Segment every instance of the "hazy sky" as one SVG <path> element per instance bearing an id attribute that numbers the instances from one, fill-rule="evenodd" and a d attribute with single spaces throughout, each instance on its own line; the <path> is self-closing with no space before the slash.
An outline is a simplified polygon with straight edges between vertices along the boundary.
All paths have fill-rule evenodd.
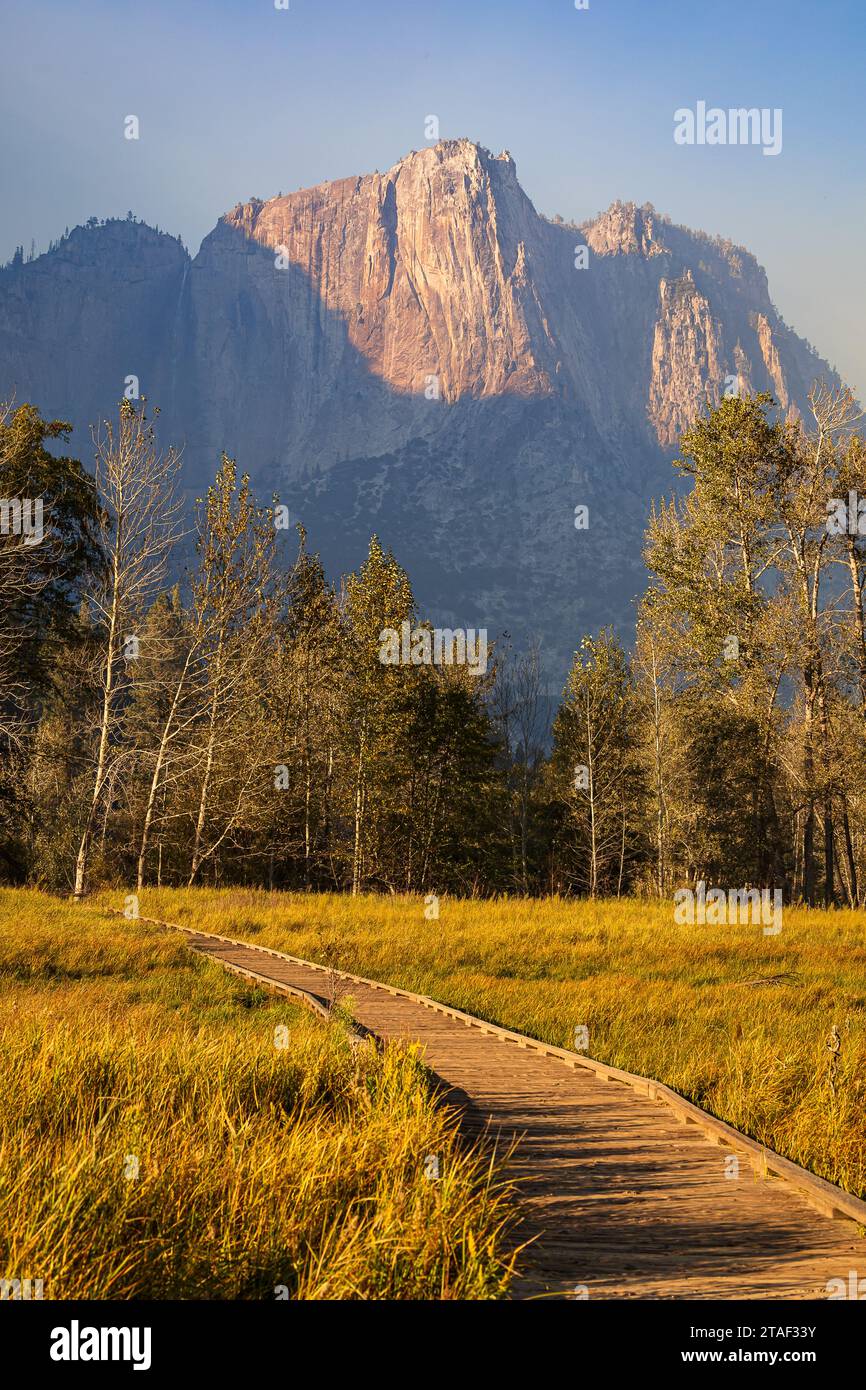
<path id="1" fill-rule="evenodd" d="M 410 149 L 425 146 L 424 117 L 438 115 L 442 137 L 469 136 L 494 150 L 510 149 L 523 186 L 540 211 L 580 220 L 619 199 L 652 202 L 676 221 L 742 242 L 767 267 L 772 297 L 788 322 L 818 348 L 866 398 L 864 219 L 866 200 L 864 77 L 866 2 L 855 0 L 592 0 L 586 12 L 565 0 L 293 0 L 287 12 L 264 0 L 3 0 L 0 187 L 0 261 L 35 239 L 38 248 L 88 216 L 135 214 L 182 238 L 193 252 L 224 210 L 253 194 L 262 198 L 335 177 L 387 168 Z M 752 146 L 679 146 L 673 141 L 674 111 L 703 100 L 710 106 L 783 109 L 783 148 L 775 158 Z M 139 117 L 141 140 L 125 140 L 122 123 L 129 113 Z"/>

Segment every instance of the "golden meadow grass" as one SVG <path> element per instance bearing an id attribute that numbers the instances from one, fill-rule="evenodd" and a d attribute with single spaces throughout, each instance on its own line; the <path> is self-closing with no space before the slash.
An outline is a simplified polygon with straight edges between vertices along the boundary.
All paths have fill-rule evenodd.
<path id="1" fill-rule="evenodd" d="M 188 951 L 180 937 L 32 892 L 0 892 L 0 1278 L 42 1279 L 45 1298 L 273 1298 L 281 1285 L 292 1299 L 491 1298 L 506 1292 L 512 1204 L 487 1155 L 461 1146 L 452 1114 L 433 1103 L 426 1075 L 416 1056 L 403 1050 L 353 1046 L 340 1022 L 325 1023 L 242 982 Z M 424 1176 L 424 1160 L 430 1152 L 440 1156 L 440 1181 Z M 278 1023 L 289 1028 L 287 1048 L 274 1046 Z"/>
<path id="2" fill-rule="evenodd" d="M 663 1081 L 697 1104 L 799 1164 L 859 1196 L 866 1196 L 866 918 L 863 913 L 786 909 L 781 935 L 763 936 L 760 926 L 676 926 L 671 903 L 632 901 L 509 900 L 441 901 L 439 921 L 425 919 L 423 898 L 270 894 L 265 891 L 147 890 L 142 897 L 143 913 L 272 946 L 315 961 L 338 952 L 343 968 L 425 994 L 494 1022 L 572 1048 L 576 1025 L 589 1028 L 588 1053 L 602 1061 Z M 842 1044 L 833 1078 L 827 1040 L 835 1024 Z"/>

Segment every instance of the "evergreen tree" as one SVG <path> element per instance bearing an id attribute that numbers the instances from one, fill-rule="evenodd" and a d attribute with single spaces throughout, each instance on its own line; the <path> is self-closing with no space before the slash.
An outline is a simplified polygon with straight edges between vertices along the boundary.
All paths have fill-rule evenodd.
<path id="1" fill-rule="evenodd" d="M 351 824 L 351 888 L 356 895 L 367 882 L 388 883 L 382 876 L 384 816 L 388 810 L 397 744 L 406 722 L 405 696 L 411 667 L 398 662 L 382 662 L 384 633 L 401 633 L 403 621 L 413 623 L 416 609 L 409 578 L 389 550 L 386 554 L 377 537 L 372 536 L 367 558 L 358 571 L 346 578 L 343 599 L 345 630 L 344 743 Z"/>

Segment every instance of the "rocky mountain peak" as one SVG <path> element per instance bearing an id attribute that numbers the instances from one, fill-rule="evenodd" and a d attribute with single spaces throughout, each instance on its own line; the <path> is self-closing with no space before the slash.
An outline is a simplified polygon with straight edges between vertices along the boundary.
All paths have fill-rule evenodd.
<path id="1" fill-rule="evenodd" d="M 619 201 L 581 227 L 540 217 L 519 184 L 512 156 L 457 138 L 411 152 L 385 172 L 360 174 L 273 197 L 239 202 L 219 220 L 192 262 L 178 241 L 132 221 L 79 228 L 44 256 L 0 271 L 0 396 L 36 401 L 46 414 L 76 421 L 75 447 L 88 454 L 88 426 L 115 408 L 130 375 L 160 413 L 161 437 L 183 448 L 185 484 L 195 493 L 212 477 L 221 449 L 236 457 L 263 497 L 277 489 L 333 573 L 357 566 L 374 530 L 410 566 L 424 607 L 452 625 L 541 631 L 555 668 L 566 663 L 576 635 L 604 621 L 631 621 L 631 597 L 643 587 L 639 550 L 649 502 L 674 485 L 669 463 L 681 431 L 728 390 L 770 390 L 791 414 L 802 408 L 812 380 L 831 371 L 783 322 L 770 301 L 764 271 L 743 247 L 674 225 L 651 206 Z M 590 527 L 578 537 L 573 522 L 577 503 L 589 506 Z"/>
<path id="2" fill-rule="evenodd" d="M 639 207 L 633 202 L 614 201 L 605 212 L 582 226 L 587 242 L 598 255 L 626 255 L 637 254 L 645 256 L 657 255 L 667 249 L 663 241 L 663 228 L 671 220 L 657 214 L 651 203 Z"/>

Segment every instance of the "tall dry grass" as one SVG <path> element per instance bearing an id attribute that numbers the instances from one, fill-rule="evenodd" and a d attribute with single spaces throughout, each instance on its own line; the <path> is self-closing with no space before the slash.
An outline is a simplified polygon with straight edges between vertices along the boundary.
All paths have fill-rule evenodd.
<path id="1" fill-rule="evenodd" d="M 785 909 L 782 933 L 764 937 L 760 926 L 677 926 L 672 904 L 631 900 L 597 902 L 558 900 L 441 901 L 439 920 L 426 919 L 423 899 L 201 890 L 149 891 L 142 897 L 142 912 L 247 939 L 316 961 L 338 958 L 345 969 L 426 994 L 489 1020 L 562 1046 L 574 1046 L 574 1028 L 584 1024 L 589 1030 L 589 1053 L 600 1060 L 665 1082 L 702 1107 L 806 1168 L 860 1196 L 866 1196 L 866 914 Z M 841 1047 L 834 1065 L 827 1043 L 835 1026 Z"/>
<path id="2" fill-rule="evenodd" d="M 0 1278 L 42 1279 L 46 1298 L 122 1298 L 475 1299 L 501 1296 L 509 1285 L 511 1204 L 488 1156 L 464 1150 L 450 1113 L 433 1103 L 423 1068 L 411 1052 L 354 1045 L 340 1022 L 326 1024 L 229 976 L 213 963 L 191 955 L 179 937 L 34 893 L 0 892 Z M 428 1153 L 439 1156 L 439 1181 L 424 1176 Z M 276 1025 L 288 1028 L 288 1047 L 276 1044 Z"/>

